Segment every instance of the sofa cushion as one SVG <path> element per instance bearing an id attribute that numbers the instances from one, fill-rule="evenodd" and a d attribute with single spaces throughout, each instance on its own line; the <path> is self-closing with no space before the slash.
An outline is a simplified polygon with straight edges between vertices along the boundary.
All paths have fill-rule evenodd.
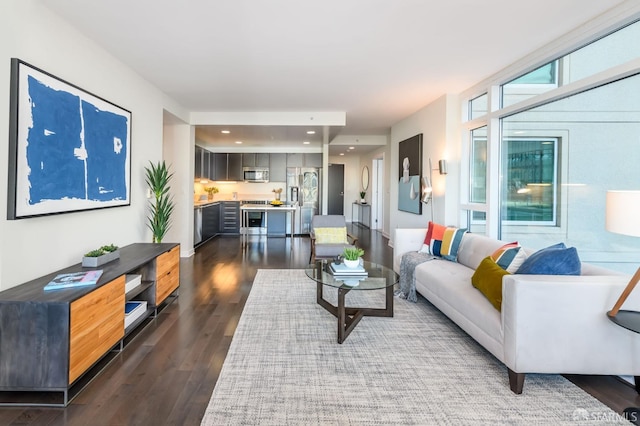
<path id="1" fill-rule="evenodd" d="M 346 227 L 319 227 L 314 229 L 315 238 L 317 244 L 341 244 L 348 243 L 347 236 L 347 232 Z"/>
<path id="2" fill-rule="evenodd" d="M 510 273 L 501 267 L 489 256 L 483 259 L 471 278 L 472 285 L 480 291 L 491 303 L 498 311 L 501 311 L 502 297 L 502 279 L 504 275 L 509 275 Z"/>
<path id="3" fill-rule="evenodd" d="M 529 256 L 516 272 L 518 274 L 551 275 L 581 275 L 581 263 L 575 247 L 567 248 L 564 243 L 559 243 L 537 251 Z"/>
<path id="4" fill-rule="evenodd" d="M 457 262 L 462 264 L 474 270 L 478 267 L 480 263 L 485 257 L 489 256 L 506 243 L 480 234 L 471 233 L 467 233 L 464 237 L 461 248 L 458 253 L 458 257 Z"/>
<path id="5" fill-rule="evenodd" d="M 436 256 L 440 256 L 451 261 L 456 261 L 459 249 L 462 243 L 463 238 L 467 230 L 453 227 L 446 227 L 442 225 L 436 224 L 430 221 L 424 243 L 422 247 L 419 251 L 422 253 L 428 253 Z"/>
<path id="6" fill-rule="evenodd" d="M 514 242 L 503 245 L 490 256 L 498 266 L 510 273 L 515 273 L 527 258 L 527 255 L 524 249 L 520 246 L 518 242 Z"/>
<path id="7" fill-rule="evenodd" d="M 415 268 L 416 290 L 431 302 L 440 301 L 435 305 L 444 310 L 442 304 L 449 306 L 445 310 L 450 314 L 455 311 L 465 318 L 462 322 L 467 322 L 484 331 L 490 339 L 500 343 L 503 339 L 501 321 L 501 315 L 491 304 L 482 293 L 472 286 L 471 280 L 474 270 L 455 262 L 439 259 L 420 264 Z"/>

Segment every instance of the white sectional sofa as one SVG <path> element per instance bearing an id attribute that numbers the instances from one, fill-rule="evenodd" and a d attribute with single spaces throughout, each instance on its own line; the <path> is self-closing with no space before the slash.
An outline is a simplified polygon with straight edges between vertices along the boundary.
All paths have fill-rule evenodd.
<path id="1" fill-rule="evenodd" d="M 506 243 L 482 235 L 469 233 L 464 236 L 458 254 L 457 262 L 441 259 L 424 262 L 415 268 L 416 290 L 508 367 L 510 387 L 514 393 L 522 393 L 526 373 L 567 374 L 624 375 L 636 376 L 636 390 L 640 374 L 640 336 L 613 323 L 607 317 L 606 312 L 611 309 L 627 284 L 629 277 L 606 269 L 583 263 L 581 276 L 520 275 L 514 274 L 502 278 L 502 308 L 499 312 L 470 281 L 480 261 Z M 399 273 L 402 256 L 406 252 L 420 250 L 428 229 L 396 229 L 394 241 L 394 270 Z M 640 291 L 636 291 L 625 302 L 623 309 L 640 310 Z"/>

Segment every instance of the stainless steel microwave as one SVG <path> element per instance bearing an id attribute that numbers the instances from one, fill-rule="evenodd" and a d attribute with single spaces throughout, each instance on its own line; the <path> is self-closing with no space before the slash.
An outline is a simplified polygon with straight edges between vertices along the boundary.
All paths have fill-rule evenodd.
<path id="1" fill-rule="evenodd" d="M 244 167 L 243 170 L 244 182 L 269 182 L 269 169 L 262 167 Z"/>

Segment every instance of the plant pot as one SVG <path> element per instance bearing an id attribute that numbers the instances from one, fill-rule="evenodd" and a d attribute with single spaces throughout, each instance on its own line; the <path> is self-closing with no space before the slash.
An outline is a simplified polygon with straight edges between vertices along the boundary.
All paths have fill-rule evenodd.
<path id="1" fill-rule="evenodd" d="M 354 260 L 350 260 L 344 259 L 343 261 L 344 265 L 348 268 L 357 268 L 360 264 L 360 259 Z"/>
<path id="2" fill-rule="evenodd" d="M 117 259 L 119 258 L 119 250 L 115 250 L 115 251 L 107 253 L 101 256 L 95 257 L 83 257 L 82 262 L 82 267 L 97 267 Z"/>
<path id="3" fill-rule="evenodd" d="M 360 202 L 362 204 L 366 204 L 366 200 L 365 199 L 361 199 Z"/>

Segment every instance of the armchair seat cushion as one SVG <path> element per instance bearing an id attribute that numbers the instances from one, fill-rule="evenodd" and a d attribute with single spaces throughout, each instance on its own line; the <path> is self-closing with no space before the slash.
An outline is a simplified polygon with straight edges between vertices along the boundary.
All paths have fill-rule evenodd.
<path id="1" fill-rule="evenodd" d="M 345 248 L 354 247 L 347 243 L 331 243 L 329 244 L 316 244 L 315 249 L 315 254 L 316 258 L 332 258 L 342 254 Z"/>

